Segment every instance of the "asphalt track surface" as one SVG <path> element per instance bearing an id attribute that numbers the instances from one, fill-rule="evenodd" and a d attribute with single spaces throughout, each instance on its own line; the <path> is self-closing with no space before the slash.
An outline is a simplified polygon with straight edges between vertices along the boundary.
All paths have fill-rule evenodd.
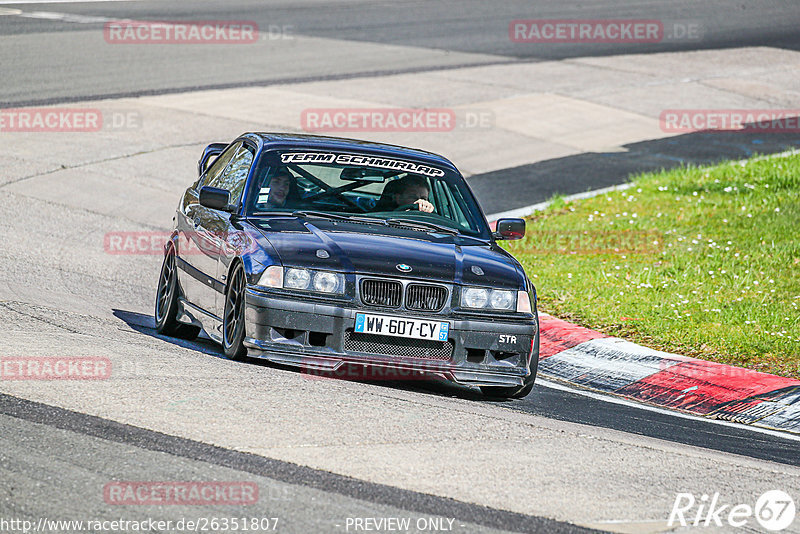
<path id="1" fill-rule="evenodd" d="M 240 55 L 229 47 L 198 47 L 171 59 L 164 58 L 159 46 L 131 54 L 122 50 L 55 49 L 55 35 L 102 27 L 103 22 L 66 23 L 59 19 L 9 17 L 0 24 L 0 36 L 25 35 L 37 37 L 21 48 L 4 53 L 4 76 L 0 104 L 42 102 L 52 103 L 103 95 L 131 95 L 325 79 L 495 63 L 537 61 L 603 55 L 750 46 L 770 46 L 799 50 L 800 5 L 791 0 L 730 2 L 725 0 L 652 2 L 646 1 L 590 3 L 578 1 L 550 2 L 545 0 L 490 2 L 471 0 L 370 2 L 366 1 L 249 1 L 219 2 L 190 0 L 178 2 L 145 1 L 73 4 L 12 4 L 0 6 L 27 12 L 45 11 L 114 19 L 169 20 L 254 20 L 267 35 L 267 46 Z M 508 33 L 509 22 L 518 19 L 554 19 L 645 19 L 700 27 L 699 39 L 682 39 L 650 44 L 566 44 L 548 45 L 512 43 Z M 296 54 L 280 48 L 279 28 L 293 35 L 377 45 L 397 45 L 447 53 L 435 58 L 395 58 L 390 49 L 377 56 L 378 62 L 366 62 L 356 50 L 354 57 L 344 57 L 329 49 L 320 51 L 323 63 L 298 62 Z M 30 69 L 32 56 L 48 68 Z M 288 64 L 272 53 L 293 59 Z M 271 27 L 275 40 L 268 39 Z"/>
<path id="2" fill-rule="evenodd" d="M 0 107 L 52 104 L 106 97 L 188 92 L 202 88 L 236 87 L 453 68 L 466 65 L 502 64 L 610 54 L 758 45 L 800 50 L 800 6 L 795 2 L 683 2 L 655 5 L 651 2 L 612 2 L 586 6 L 580 2 L 382 2 L 271 2 L 265 10 L 263 2 L 146 2 L 2 4 L 0 8 L 113 18 L 206 20 L 215 19 L 255 20 L 261 27 L 291 27 L 294 34 L 323 39 L 301 53 L 308 63 L 295 61 L 290 53 L 281 60 L 267 47 L 265 56 L 229 61 L 239 51 L 191 48 L 179 57 L 163 57 L 157 49 L 136 52 L 86 50 L 77 34 L 103 24 L 0 15 L 0 39 L 4 42 Z M 342 531 L 344 517 L 453 517 L 465 532 L 487 531 L 542 532 L 578 531 L 580 527 L 535 514 L 515 512 L 482 503 L 472 503 L 359 478 L 166 433 L 56 406 L 56 402 L 35 402 L 10 394 L 0 394 L 0 516 L 12 516 L 137 517 L 138 510 L 111 508 L 91 497 L 99 484 L 110 479 L 169 480 L 221 480 L 247 476 L 257 481 L 266 499 L 247 515 L 278 515 L 291 526 L 285 531 Z M 502 403 L 485 402 L 474 390 L 441 383 L 389 383 L 376 386 L 349 382 L 343 396 L 362 386 L 396 408 L 410 402 L 456 402 L 461 409 L 519 413 L 589 434 L 622 436 L 621 441 L 663 442 L 680 451 L 715 451 L 764 462 L 777 471 L 800 466 L 800 448 L 797 439 L 611 402 L 543 382 L 526 399 Z M 674 161 L 702 162 L 749 155 L 742 137 L 691 135 L 681 140 L 645 142 L 650 145 L 626 154 L 589 154 L 470 178 L 487 211 L 499 205 L 488 192 L 499 183 L 514 184 L 543 169 L 559 182 L 524 201 L 544 201 L 553 193 L 581 192 L 587 188 L 578 171 L 604 162 L 604 175 L 591 183 L 596 186 L 618 184 L 630 173 L 656 166 L 652 154 L 666 154 Z M 706 29 L 702 42 L 670 42 L 652 46 L 611 47 L 574 45 L 522 48 L 508 44 L 507 21 L 517 18 L 645 18 L 698 23 Z M 118 308 L 103 327 L 118 333 L 105 335 L 104 342 L 124 352 L 126 343 L 150 344 L 169 351 L 217 362 L 220 350 L 208 341 L 185 343 L 156 335 L 150 317 L 130 310 L 149 307 L 146 284 L 139 284 L 125 297 L 106 287 L 92 287 L 92 277 L 71 272 L 65 263 L 60 280 L 77 299 L 98 291 L 98 300 Z M 64 329 L 79 335 L 90 335 L 71 322 L 30 310 L 21 304 L 8 315 L 11 328 L 34 336 L 34 330 L 20 325 L 23 317 L 39 316 L 42 338 Z M 757 143 L 766 153 L 800 145 L 796 135 L 775 135 Z M 255 373 L 285 373 L 280 369 L 253 360 L 240 365 Z M 15 280 L 4 282 L 7 288 L 23 287 L 25 271 L 6 259 Z M 71 314 L 78 305 L 68 298 L 54 297 L 52 307 Z M 199 512 L 161 508 L 158 512 L 166 519 Z M 420 54 L 398 54 L 385 44 L 420 48 Z M 574 473 L 564 472 L 559 488 L 569 494 Z M 22 218 L 16 207 L 3 205 L 4 218 Z M 562 188 L 564 170 L 574 170 L 575 181 Z M 338 51 L 331 40 L 360 45 Z M 69 215 L 72 223 L 80 224 L 85 215 Z M 203 514 L 230 512 L 211 508 Z"/>

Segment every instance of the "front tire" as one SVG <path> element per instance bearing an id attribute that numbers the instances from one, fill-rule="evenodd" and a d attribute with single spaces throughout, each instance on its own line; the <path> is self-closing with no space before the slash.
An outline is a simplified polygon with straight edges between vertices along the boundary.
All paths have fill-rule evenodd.
<path id="1" fill-rule="evenodd" d="M 245 335 L 245 295 L 246 285 L 245 274 L 241 264 L 237 264 L 231 274 L 226 292 L 223 319 L 223 351 L 226 357 L 233 360 L 239 360 L 247 356 L 247 349 L 243 343 Z"/>
<path id="2" fill-rule="evenodd" d="M 159 334 L 190 340 L 196 339 L 201 329 L 194 325 L 184 324 L 176 320 L 179 306 L 178 293 L 177 269 L 174 248 L 170 247 L 164 258 L 160 274 L 156 297 L 154 317 L 156 324 L 156 329 Z"/>

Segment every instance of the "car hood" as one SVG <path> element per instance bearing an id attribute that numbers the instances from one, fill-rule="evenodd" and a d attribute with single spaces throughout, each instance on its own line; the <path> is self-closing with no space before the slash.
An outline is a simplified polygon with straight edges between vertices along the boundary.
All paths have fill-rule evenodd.
<path id="1" fill-rule="evenodd" d="M 442 233 L 436 233 L 344 221 L 304 220 L 297 218 L 278 218 L 259 221 L 254 223 L 274 248 L 284 266 L 304 267 L 349 273 L 378 275 L 400 278 L 432 280 L 452 283 L 521 289 L 525 287 L 523 274 L 516 261 L 499 247 L 469 238 Z M 411 272 L 402 272 L 397 265 L 411 266 Z"/>

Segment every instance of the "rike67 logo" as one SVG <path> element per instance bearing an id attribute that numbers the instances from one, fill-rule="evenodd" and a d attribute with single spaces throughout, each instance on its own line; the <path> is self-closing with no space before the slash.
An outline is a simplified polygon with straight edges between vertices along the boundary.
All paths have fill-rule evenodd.
<path id="1" fill-rule="evenodd" d="M 754 528 L 753 517 L 762 528 L 775 532 L 784 530 L 793 523 L 796 513 L 795 503 L 791 496 L 780 490 L 770 490 L 761 495 L 755 502 L 754 507 L 746 503 L 735 504 L 723 501 L 717 491 L 711 496 L 704 494 L 697 499 L 692 493 L 681 493 L 677 494 L 668 522 L 668 527 L 679 526 L 706 527 L 710 526 L 721 527 L 725 526 Z"/>

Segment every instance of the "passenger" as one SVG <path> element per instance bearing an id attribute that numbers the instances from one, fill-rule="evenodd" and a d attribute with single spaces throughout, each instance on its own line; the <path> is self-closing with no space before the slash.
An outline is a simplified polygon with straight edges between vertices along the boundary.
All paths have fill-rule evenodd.
<path id="1" fill-rule="evenodd" d="M 431 214 L 434 210 L 434 206 L 429 201 L 430 190 L 426 179 L 420 176 L 412 175 L 407 175 L 402 178 L 396 179 L 387 183 L 380 198 L 373 209 L 373 211 L 393 211 L 405 206 L 409 209 L 414 209 Z"/>

